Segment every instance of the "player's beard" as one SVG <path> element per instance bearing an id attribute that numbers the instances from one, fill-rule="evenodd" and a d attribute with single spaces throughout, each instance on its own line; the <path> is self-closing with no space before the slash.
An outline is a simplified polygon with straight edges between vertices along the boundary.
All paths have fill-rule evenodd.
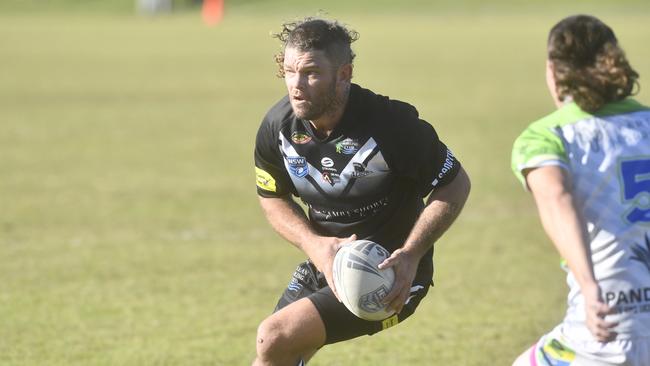
<path id="1" fill-rule="evenodd" d="M 325 91 L 320 95 L 299 107 L 293 106 L 294 114 L 299 118 L 312 121 L 318 119 L 327 114 L 334 113 L 342 103 L 342 98 L 337 97 L 336 88 L 336 79 L 334 79 Z"/>

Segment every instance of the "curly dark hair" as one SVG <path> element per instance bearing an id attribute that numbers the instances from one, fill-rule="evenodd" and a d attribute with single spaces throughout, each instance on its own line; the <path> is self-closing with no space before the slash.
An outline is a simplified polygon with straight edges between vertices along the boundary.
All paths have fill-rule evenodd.
<path id="1" fill-rule="evenodd" d="M 282 30 L 278 33 L 273 34 L 273 37 L 279 39 L 282 44 L 282 50 L 274 56 L 279 69 L 277 77 L 284 77 L 284 70 L 283 66 L 286 47 L 294 47 L 303 52 L 308 51 L 319 50 L 324 51 L 328 58 L 337 66 L 353 62 L 355 55 L 351 48 L 351 43 L 355 41 L 359 38 L 359 34 L 355 31 L 347 28 L 343 25 L 336 21 L 310 17 L 297 21 L 289 22 L 282 24 Z"/>
<path id="2" fill-rule="evenodd" d="M 565 18 L 551 29 L 548 40 L 548 57 L 552 64 L 558 95 L 561 101 L 570 96 L 581 109 L 590 112 L 595 112 L 607 103 L 624 99 L 633 93 L 634 85 L 638 86 L 639 75 L 630 65 L 623 50 L 619 47 L 617 39 L 612 29 L 597 18 L 587 15 L 576 15 Z"/>

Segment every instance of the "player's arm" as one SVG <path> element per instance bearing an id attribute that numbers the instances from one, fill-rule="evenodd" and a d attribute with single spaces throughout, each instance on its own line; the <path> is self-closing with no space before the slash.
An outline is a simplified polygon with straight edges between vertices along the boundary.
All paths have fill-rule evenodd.
<path id="1" fill-rule="evenodd" d="M 434 190 L 428 197 L 425 207 L 413 227 L 403 247 L 393 252 L 391 256 L 379 265 L 379 269 L 393 267 L 395 271 L 395 282 L 389 294 L 385 297 L 384 302 L 400 313 L 410 293 L 410 288 L 416 274 L 419 262 L 422 257 L 453 223 L 460 213 L 468 197 L 471 185 L 470 179 L 461 166 L 458 172 L 451 182 Z"/>
<path id="2" fill-rule="evenodd" d="M 332 265 L 337 251 L 342 243 L 354 240 L 357 240 L 355 234 L 348 238 L 341 238 L 321 236 L 312 228 L 302 208 L 292 199 L 290 195 L 275 198 L 259 197 L 260 203 L 267 219 L 276 232 L 277 232 L 284 238 L 305 253 L 319 270 L 324 274 L 328 283 L 336 295 L 336 290 L 333 285 L 332 274 Z"/>
<path id="3" fill-rule="evenodd" d="M 282 156 L 278 148 L 278 130 L 274 129 L 274 123 L 266 116 L 257 133 L 254 155 L 258 197 L 262 208 L 269 223 L 280 235 L 305 253 L 319 270 L 324 274 L 327 281 L 337 297 L 332 278 L 332 266 L 335 254 L 342 242 L 356 239 L 355 235 L 345 239 L 321 236 L 314 230 L 301 207 L 292 199 L 291 192 L 296 192 L 284 167 Z"/>
<path id="4" fill-rule="evenodd" d="M 527 183 L 534 197 L 542 224 L 547 234 L 560 254 L 566 261 L 568 266 L 578 283 L 585 300 L 588 327 L 594 336 L 600 341 L 605 342 L 613 339 L 617 335 L 610 329 L 617 324 L 604 321 L 604 316 L 612 311 L 602 300 L 599 287 L 594 275 L 588 236 L 582 216 L 576 207 L 572 191 L 572 185 L 571 180 L 565 169 L 552 165 L 537 168 L 530 170 L 525 174 Z"/>

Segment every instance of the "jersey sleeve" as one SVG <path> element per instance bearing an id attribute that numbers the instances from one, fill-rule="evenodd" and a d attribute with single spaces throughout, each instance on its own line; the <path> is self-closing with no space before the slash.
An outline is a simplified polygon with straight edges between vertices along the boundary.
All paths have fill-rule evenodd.
<path id="1" fill-rule="evenodd" d="M 539 167 L 551 165 L 558 166 L 568 170 L 569 166 L 565 148 L 558 134 L 554 132 L 553 127 L 533 124 L 526 129 L 522 133 L 515 141 L 513 146 L 511 162 L 511 167 L 518 180 L 522 183 L 524 187 L 527 187 L 524 174 L 526 170 Z"/>
<path id="2" fill-rule="evenodd" d="M 434 128 L 427 122 L 419 118 L 416 108 L 405 103 L 401 103 L 397 105 L 400 114 L 393 116 L 398 119 L 400 131 L 397 132 L 395 151 L 393 152 L 396 172 L 401 176 L 414 180 L 422 197 L 427 196 L 434 188 L 445 186 L 455 178 L 460 169 L 461 165 L 449 148 L 440 140 Z"/>
<path id="3" fill-rule="evenodd" d="M 419 157 L 417 167 L 417 174 L 416 178 L 421 191 L 422 196 L 428 195 L 433 189 L 447 185 L 455 178 L 460 169 L 461 165 L 452 152 L 439 138 L 433 127 L 425 121 L 419 120 L 420 125 L 420 131 L 417 136 L 416 154 Z"/>
<path id="4" fill-rule="evenodd" d="M 292 185 L 284 167 L 283 160 L 278 147 L 279 132 L 276 136 L 268 120 L 264 119 L 259 129 L 257 134 L 254 155 L 256 182 L 258 195 L 265 197 L 282 197 L 292 192 Z"/>

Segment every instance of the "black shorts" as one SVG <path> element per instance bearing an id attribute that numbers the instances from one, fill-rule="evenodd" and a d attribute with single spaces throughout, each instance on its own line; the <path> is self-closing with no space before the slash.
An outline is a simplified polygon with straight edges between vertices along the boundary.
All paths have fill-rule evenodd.
<path id="1" fill-rule="evenodd" d="M 425 297 L 430 286 L 432 286 L 433 265 L 431 257 L 425 257 L 420 262 L 416 276 L 412 284 L 410 297 L 400 313 L 381 321 L 369 321 L 361 319 L 348 310 L 343 303 L 339 302 L 326 282 L 324 275 L 309 261 L 301 263 L 296 269 L 289 284 L 276 305 L 274 312 L 301 298 L 307 297 L 316 307 L 325 325 L 326 333 L 326 340 L 325 344 L 329 344 L 347 340 L 364 335 L 371 335 L 398 324 L 414 313 L 421 300 Z"/>

